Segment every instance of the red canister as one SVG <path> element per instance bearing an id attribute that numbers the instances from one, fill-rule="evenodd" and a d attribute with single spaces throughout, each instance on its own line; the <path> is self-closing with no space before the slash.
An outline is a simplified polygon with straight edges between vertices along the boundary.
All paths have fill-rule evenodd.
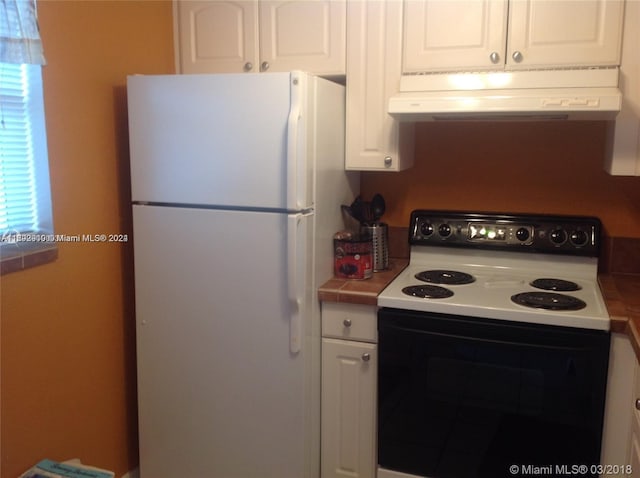
<path id="1" fill-rule="evenodd" d="M 334 271 L 336 277 L 346 279 L 367 279 L 372 277 L 372 266 L 371 239 L 368 237 L 363 237 L 353 238 L 350 233 L 337 233 L 334 237 Z"/>

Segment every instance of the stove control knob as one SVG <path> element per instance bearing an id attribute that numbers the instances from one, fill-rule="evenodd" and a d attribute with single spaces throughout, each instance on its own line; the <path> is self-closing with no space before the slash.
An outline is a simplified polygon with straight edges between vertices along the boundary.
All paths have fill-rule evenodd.
<path id="1" fill-rule="evenodd" d="M 522 227 L 517 230 L 515 234 L 517 239 L 522 242 L 524 242 L 528 240 L 530 236 L 530 233 L 528 229 L 524 227 Z"/>
<path id="2" fill-rule="evenodd" d="M 425 222 L 421 224 L 420 229 L 421 233 L 425 236 L 429 236 L 433 234 L 434 230 L 433 226 L 430 222 Z"/>
<path id="3" fill-rule="evenodd" d="M 448 224 L 444 223 L 439 226 L 438 231 L 439 235 L 444 238 L 449 237 L 452 231 L 451 226 Z"/>
<path id="4" fill-rule="evenodd" d="M 556 245 L 560 245 L 567 241 L 567 234 L 564 230 L 560 229 L 556 229 L 552 231 L 551 230 L 550 236 L 549 236 L 552 243 Z"/>
<path id="5" fill-rule="evenodd" d="M 569 237 L 571 244 L 577 247 L 581 247 L 587 244 L 589 239 L 587 232 L 580 230 L 573 230 Z"/>

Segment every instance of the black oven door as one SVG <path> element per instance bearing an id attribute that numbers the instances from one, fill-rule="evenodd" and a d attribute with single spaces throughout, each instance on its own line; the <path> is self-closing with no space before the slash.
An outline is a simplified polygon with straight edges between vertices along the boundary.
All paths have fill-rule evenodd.
<path id="1" fill-rule="evenodd" d="M 378 415 L 378 463 L 383 468 L 429 478 L 492 478 L 539 475 L 548 476 L 598 476 L 591 465 L 599 463 L 610 340 L 609 332 L 529 324 L 381 308 L 378 317 L 379 340 Z"/>

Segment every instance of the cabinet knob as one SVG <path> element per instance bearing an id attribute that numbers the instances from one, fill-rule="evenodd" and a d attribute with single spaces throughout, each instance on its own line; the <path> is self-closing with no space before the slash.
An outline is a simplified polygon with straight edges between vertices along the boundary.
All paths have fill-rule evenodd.
<path id="1" fill-rule="evenodd" d="M 500 55 L 496 52 L 495 51 L 491 53 L 489 57 L 491 62 L 494 64 L 496 64 L 500 62 Z"/>
<path id="2" fill-rule="evenodd" d="M 388 156 L 387 155 L 384 159 L 384 166 L 388 168 L 389 167 L 391 167 L 393 162 L 392 157 Z"/>
<path id="3" fill-rule="evenodd" d="M 635 404 L 635 408 L 638 410 L 640 410 L 640 398 L 638 398 L 637 400 L 636 398 Z"/>
<path id="4" fill-rule="evenodd" d="M 253 64 L 250 62 L 246 62 L 244 65 L 244 70 L 247 71 L 251 71 L 253 68 Z"/>
<path id="5" fill-rule="evenodd" d="M 364 362 L 369 362 L 371 357 L 369 353 L 363 353 L 361 357 Z"/>
<path id="6" fill-rule="evenodd" d="M 513 60 L 518 63 L 519 63 L 523 60 L 523 56 L 521 52 L 519 51 L 515 51 L 512 55 Z"/>
<path id="7" fill-rule="evenodd" d="M 344 319 L 343 322 L 344 327 L 348 327 L 347 328 L 351 327 L 352 323 L 351 319 Z"/>
<path id="8" fill-rule="evenodd" d="M 267 61 L 263 61 L 261 64 L 261 70 L 264 71 L 268 70 L 270 66 L 268 62 Z"/>

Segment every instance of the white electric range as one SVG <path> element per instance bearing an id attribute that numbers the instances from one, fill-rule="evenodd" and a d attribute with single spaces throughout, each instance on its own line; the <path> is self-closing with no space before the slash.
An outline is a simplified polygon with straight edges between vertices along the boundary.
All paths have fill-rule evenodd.
<path id="1" fill-rule="evenodd" d="M 609 330 L 610 321 L 597 280 L 600 225 L 598 219 L 580 217 L 484 214 L 437 211 L 414 211 L 409 232 L 411 245 L 409 266 L 379 295 L 378 306 L 403 309 L 600 330 Z"/>
<path id="2" fill-rule="evenodd" d="M 585 217 L 414 210 L 409 224 L 410 264 L 378 297 L 378 478 L 509 478 L 526 475 L 527 466 L 553 470 L 580 470 L 581 476 L 596 478 L 600 458 L 610 343 L 610 321 L 597 281 L 601 226 L 598 218 Z"/>

